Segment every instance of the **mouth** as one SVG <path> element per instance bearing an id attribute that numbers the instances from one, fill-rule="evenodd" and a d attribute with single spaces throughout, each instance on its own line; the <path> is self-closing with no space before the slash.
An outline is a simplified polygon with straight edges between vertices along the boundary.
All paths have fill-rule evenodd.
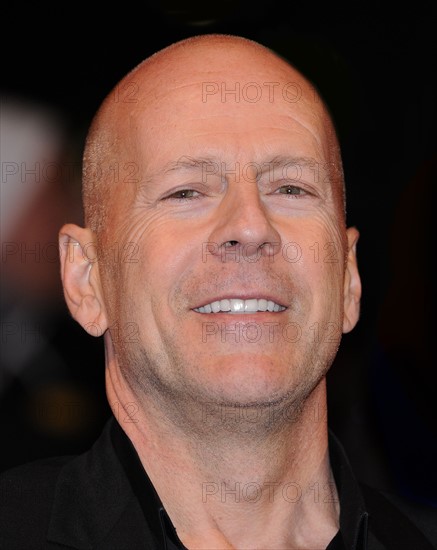
<path id="1" fill-rule="evenodd" d="M 280 312 L 286 310 L 286 307 L 274 301 L 263 298 L 253 298 L 249 299 L 233 298 L 227 298 L 214 301 L 192 309 L 198 313 L 209 314 L 222 313 L 239 314 L 263 312 Z"/>

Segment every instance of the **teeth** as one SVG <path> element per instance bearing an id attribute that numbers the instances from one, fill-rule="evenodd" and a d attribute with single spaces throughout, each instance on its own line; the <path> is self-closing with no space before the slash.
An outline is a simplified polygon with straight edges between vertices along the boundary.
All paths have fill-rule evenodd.
<path id="1" fill-rule="evenodd" d="M 219 301 L 215 301 L 202 307 L 196 308 L 193 310 L 202 313 L 217 313 L 221 312 L 238 313 L 252 313 L 260 311 L 278 312 L 286 310 L 286 308 L 270 300 L 262 299 L 250 299 L 246 300 L 240 299 L 224 299 Z"/>

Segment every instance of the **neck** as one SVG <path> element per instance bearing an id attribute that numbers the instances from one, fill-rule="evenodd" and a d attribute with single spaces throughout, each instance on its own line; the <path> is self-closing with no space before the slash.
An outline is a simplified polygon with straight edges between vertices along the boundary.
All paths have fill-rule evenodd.
<path id="1" fill-rule="evenodd" d="M 132 422 L 121 422 L 177 531 L 186 548 L 291 548 L 325 548 L 338 530 L 339 504 L 329 463 L 326 406 L 326 386 L 324 378 L 299 407 L 287 407 L 282 403 L 260 409 L 255 407 L 243 409 L 204 404 L 201 417 L 183 415 L 183 422 L 173 422 L 152 399 L 146 403 L 129 388 L 118 375 L 119 369 L 108 368 L 107 393 L 110 403 L 128 404 L 141 403 L 132 417 L 133 408 L 126 408 L 125 415 L 131 416 Z"/>

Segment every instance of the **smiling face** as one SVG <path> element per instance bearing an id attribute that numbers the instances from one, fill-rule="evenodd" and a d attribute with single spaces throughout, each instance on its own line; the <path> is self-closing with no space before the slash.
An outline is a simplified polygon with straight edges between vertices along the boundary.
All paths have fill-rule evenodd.
<path id="1" fill-rule="evenodd" d="M 351 282 L 359 286 L 353 247 L 358 233 L 345 229 L 340 181 L 334 181 L 341 172 L 332 126 L 321 103 L 302 76 L 267 50 L 242 40 L 222 38 L 175 48 L 145 63 L 127 76 L 117 89 L 135 89 L 134 102 L 114 101 L 115 91 L 107 98 L 90 134 L 86 155 L 89 162 L 98 159 L 107 175 L 106 223 L 99 230 L 99 247 L 106 252 L 100 266 L 104 299 L 118 366 L 139 400 L 149 394 L 173 403 L 269 404 L 286 400 L 300 402 L 322 379 L 337 352 L 342 332 L 352 329 L 357 319 L 359 296 L 350 297 Z M 109 174 L 114 175 L 114 166 L 119 167 L 118 182 L 108 186 Z M 93 209 L 88 206 L 88 224 L 93 225 Z M 118 262 L 112 260 L 117 249 Z"/>

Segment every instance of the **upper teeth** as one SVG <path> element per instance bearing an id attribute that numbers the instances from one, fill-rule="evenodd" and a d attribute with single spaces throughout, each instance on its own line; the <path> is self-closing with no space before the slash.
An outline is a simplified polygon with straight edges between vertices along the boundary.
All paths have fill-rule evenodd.
<path id="1" fill-rule="evenodd" d="M 286 309 L 286 308 L 270 300 L 262 299 L 250 299 L 246 300 L 240 299 L 222 299 L 224 300 L 215 301 L 193 310 L 202 313 L 216 313 L 220 312 L 239 313 L 250 313 L 260 311 L 278 312 Z"/>

